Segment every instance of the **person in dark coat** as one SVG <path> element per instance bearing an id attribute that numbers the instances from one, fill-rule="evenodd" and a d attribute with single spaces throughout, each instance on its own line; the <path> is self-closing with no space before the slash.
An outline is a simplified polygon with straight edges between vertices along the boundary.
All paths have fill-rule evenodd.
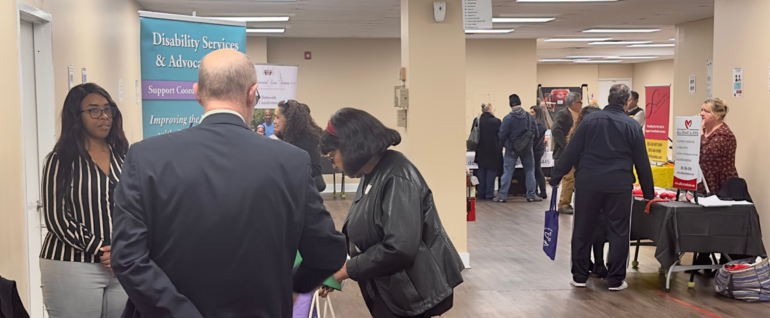
<path id="1" fill-rule="evenodd" d="M 197 99 L 203 106 L 204 114 L 199 125 L 173 133 L 146 139 L 131 146 L 125 160 L 120 182 L 115 191 L 115 206 L 111 261 L 113 270 L 130 298 L 122 317 L 146 317 L 187 318 L 220 317 L 292 318 L 293 294 L 311 292 L 341 267 L 347 258 L 345 237 L 337 231 L 312 178 L 311 160 L 307 152 L 284 142 L 275 141 L 252 132 L 243 119 L 252 117 L 257 100 L 257 80 L 252 61 L 241 52 L 224 49 L 207 54 L 200 64 L 198 82 L 194 86 Z M 304 260 L 294 272 L 292 268 L 298 250 Z"/>
<path id="2" fill-rule="evenodd" d="M 568 144 L 568 136 L 583 106 L 581 94 L 574 92 L 570 92 L 567 96 L 565 102 L 566 108 L 558 112 L 552 129 L 552 133 L 554 145 L 553 159 L 557 165 Z M 558 211 L 563 214 L 574 214 L 574 209 L 572 206 L 573 192 L 575 185 L 574 171 L 572 171 L 564 176 L 562 184 L 561 194 L 558 206 Z"/>
<path id="3" fill-rule="evenodd" d="M 542 170 L 542 158 L 546 150 L 545 136 L 546 130 L 546 112 L 539 106 L 535 105 L 530 108 L 530 113 L 535 117 L 538 131 L 539 139 L 535 140 L 533 144 L 535 167 L 535 177 L 537 184 L 537 196 L 547 200 L 545 175 Z"/>
<path id="4" fill-rule="evenodd" d="M 591 248 L 594 242 L 597 213 L 604 211 L 608 239 L 610 243 L 608 262 L 609 271 L 607 278 L 610 291 L 619 291 L 627 288 L 626 277 L 626 268 L 629 250 L 630 219 L 633 196 L 632 191 L 635 180 L 634 171 L 635 167 L 645 200 L 654 199 L 653 179 L 643 132 L 638 122 L 627 116 L 624 107 L 630 95 L 630 88 L 624 84 L 615 84 L 610 90 L 608 107 L 587 116 L 576 130 L 566 150 L 553 170 L 550 185 L 557 186 L 565 175 L 575 167 L 576 185 L 576 209 L 572 242 L 572 286 L 585 288 L 589 273 Z"/>
<path id="5" fill-rule="evenodd" d="M 477 199 L 482 200 L 494 200 L 494 186 L 496 178 L 502 170 L 502 147 L 499 141 L 498 133 L 501 125 L 501 120 L 494 116 L 494 107 L 490 104 L 482 105 L 483 113 L 478 119 L 474 119 L 474 127 L 476 124 L 476 120 L 480 120 L 479 127 L 480 136 L 478 145 L 476 149 L 475 161 L 478 165 L 477 176 L 479 183 L 477 189 Z"/>

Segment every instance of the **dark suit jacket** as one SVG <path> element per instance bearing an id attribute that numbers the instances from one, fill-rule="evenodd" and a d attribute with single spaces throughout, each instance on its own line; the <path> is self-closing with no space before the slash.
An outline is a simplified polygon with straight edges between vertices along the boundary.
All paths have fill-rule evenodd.
<path id="1" fill-rule="evenodd" d="M 123 317 L 292 317 L 292 292 L 308 293 L 342 267 L 346 259 L 346 244 L 344 236 L 337 232 L 311 177 L 310 159 L 306 152 L 281 141 L 273 140 L 250 131 L 240 118 L 231 114 L 217 114 L 206 118 L 200 125 L 171 134 L 150 138 L 131 146 L 124 163 L 121 181 L 115 192 L 114 230 L 111 261 L 115 273 L 130 299 Z M 292 266 L 298 249 L 305 259 L 292 278 Z"/>
<path id="2" fill-rule="evenodd" d="M 502 147 L 499 140 L 498 134 L 501 124 L 501 120 L 497 118 L 491 113 L 483 113 L 480 117 L 479 130 L 480 134 L 479 142 L 476 149 L 475 161 L 480 168 L 495 170 L 502 173 Z M 474 118 L 474 126 L 476 120 Z"/>
<path id="3" fill-rule="evenodd" d="M 554 151 L 553 156 L 555 160 L 559 159 L 561 155 L 567 147 L 567 138 L 574 123 L 573 117 L 569 108 L 564 108 L 556 114 L 556 117 L 552 129 L 552 133 L 554 144 Z"/>

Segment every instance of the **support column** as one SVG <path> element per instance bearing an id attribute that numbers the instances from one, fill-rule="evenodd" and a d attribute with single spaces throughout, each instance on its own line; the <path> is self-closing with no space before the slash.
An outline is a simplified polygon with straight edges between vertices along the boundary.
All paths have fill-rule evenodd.
<path id="1" fill-rule="evenodd" d="M 462 5 L 462 0 L 446 0 L 446 19 L 440 23 L 435 22 L 432 1 L 418 0 L 401 0 L 401 35 L 402 65 L 408 71 L 406 84 L 409 89 L 409 105 L 406 134 L 409 138 L 407 156 L 419 169 L 431 188 L 441 220 L 448 234 L 467 266 L 468 262 L 465 187 L 465 104 L 466 94 L 465 79 L 466 57 Z"/>
<path id="2" fill-rule="evenodd" d="M 768 65 L 770 65 L 770 1 L 762 0 L 715 0 L 713 57 L 714 61 L 714 97 L 723 99 L 729 105 L 729 112 L 725 120 L 737 139 L 736 164 L 739 176 L 745 178 L 760 217 L 761 228 L 767 233 L 770 228 L 770 197 L 766 194 L 770 189 L 770 169 L 763 158 L 770 156 L 770 144 L 768 140 L 770 133 L 766 115 L 770 104 L 770 94 L 768 90 Z M 743 97 L 733 97 L 733 68 L 743 68 Z M 770 235 L 765 234 L 763 238 L 766 247 L 770 246 Z"/>

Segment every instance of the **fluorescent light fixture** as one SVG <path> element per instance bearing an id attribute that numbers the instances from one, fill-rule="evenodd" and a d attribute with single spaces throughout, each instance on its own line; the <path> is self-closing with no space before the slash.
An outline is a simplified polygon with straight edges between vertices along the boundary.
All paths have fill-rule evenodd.
<path id="1" fill-rule="evenodd" d="M 550 3 L 569 2 L 616 2 L 620 0 L 516 0 L 516 2 L 533 3 Z"/>
<path id="2" fill-rule="evenodd" d="M 591 42 L 608 41 L 613 39 L 611 38 L 549 38 L 551 39 L 546 39 L 545 42 Z"/>
<path id="3" fill-rule="evenodd" d="M 574 63 L 618 63 L 622 62 L 622 60 L 575 60 Z"/>
<path id="4" fill-rule="evenodd" d="M 620 57 L 618 56 L 567 56 L 568 59 L 593 59 L 597 58 L 610 59 L 617 59 Z"/>
<path id="5" fill-rule="evenodd" d="M 246 32 L 249 33 L 253 33 L 272 34 L 280 34 L 285 32 L 285 29 L 283 28 L 279 28 L 281 29 L 247 29 Z"/>
<path id="6" fill-rule="evenodd" d="M 607 41 L 605 42 L 592 42 L 588 44 L 591 45 L 625 45 L 644 44 L 648 44 L 654 42 L 652 41 Z"/>
<path id="7" fill-rule="evenodd" d="M 670 44 L 639 44 L 627 46 L 627 47 L 632 48 L 650 48 L 669 47 L 673 47 L 676 45 L 672 43 L 668 43 Z"/>
<path id="8" fill-rule="evenodd" d="M 290 17 L 286 16 L 281 17 L 278 16 L 274 17 L 213 17 L 211 18 L 222 20 L 242 22 L 285 22 L 289 21 Z"/>
<path id="9" fill-rule="evenodd" d="M 574 62 L 574 60 L 566 59 L 540 59 L 539 62 Z"/>
<path id="10" fill-rule="evenodd" d="M 465 30 L 466 35 L 467 34 L 505 34 L 509 33 L 514 32 L 514 29 L 479 29 L 477 30 Z"/>
<path id="11" fill-rule="evenodd" d="M 675 41 L 677 39 L 673 38 L 668 39 L 671 41 Z"/>
<path id="12" fill-rule="evenodd" d="M 591 29 L 583 31 L 583 33 L 649 33 L 658 32 L 662 30 L 660 29 Z"/>
<path id="13" fill-rule="evenodd" d="M 626 59 L 655 59 L 659 57 L 657 56 L 621 56 L 617 57 L 617 58 L 625 60 Z"/>
<path id="14" fill-rule="evenodd" d="M 492 22 L 495 23 L 540 23 L 549 22 L 555 20 L 555 18 L 492 18 Z"/>

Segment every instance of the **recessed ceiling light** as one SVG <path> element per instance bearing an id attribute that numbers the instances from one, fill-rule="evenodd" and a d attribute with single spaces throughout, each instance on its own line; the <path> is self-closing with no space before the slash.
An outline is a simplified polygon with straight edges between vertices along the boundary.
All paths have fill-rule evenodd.
<path id="1" fill-rule="evenodd" d="M 657 56 L 620 56 L 616 58 L 625 59 L 655 59 L 659 57 Z"/>
<path id="2" fill-rule="evenodd" d="M 540 59 L 539 62 L 574 62 L 574 60 L 566 59 Z"/>
<path id="3" fill-rule="evenodd" d="M 575 60 L 574 63 L 618 63 L 622 62 L 622 60 Z"/>
<path id="4" fill-rule="evenodd" d="M 588 44 L 591 45 L 625 45 L 642 44 L 646 44 L 654 42 L 652 41 L 607 41 L 605 42 L 593 42 Z"/>
<path id="5" fill-rule="evenodd" d="M 612 40 L 612 38 L 549 38 L 551 39 L 546 39 L 545 42 L 595 42 Z"/>
<path id="6" fill-rule="evenodd" d="M 516 0 L 516 2 L 520 2 L 541 3 L 549 3 L 568 2 L 616 2 L 621 0 Z"/>
<path id="7" fill-rule="evenodd" d="M 567 56 L 567 58 L 572 59 L 592 59 L 596 58 L 613 59 L 617 59 L 620 57 L 618 56 Z"/>
<path id="8" fill-rule="evenodd" d="M 277 34 L 284 33 L 285 31 L 285 29 L 281 28 L 279 29 L 247 29 L 246 32 L 249 33 L 260 33 L 273 34 Z"/>
<path id="9" fill-rule="evenodd" d="M 555 20 L 555 18 L 492 18 L 492 22 L 495 23 L 540 23 L 549 22 Z"/>
<path id="10" fill-rule="evenodd" d="M 647 33 L 658 32 L 662 30 L 660 29 L 591 29 L 583 31 L 583 33 Z"/>
<path id="11" fill-rule="evenodd" d="M 514 32 L 514 29 L 478 29 L 476 30 L 465 30 L 466 35 L 467 34 L 505 34 L 509 33 Z"/>
<path id="12" fill-rule="evenodd" d="M 676 45 L 672 43 L 669 44 L 639 44 L 627 46 L 627 47 L 632 48 L 648 48 L 667 47 L 673 47 Z"/>
<path id="13" fill-rule="evenodd" d="M 222 20 L 242 22 L 285 22 L 289 21 L 290 17 L 286 16 L 281 17 L 275 16 L 277 17 L 213 17 L 211 18 Z"/>

